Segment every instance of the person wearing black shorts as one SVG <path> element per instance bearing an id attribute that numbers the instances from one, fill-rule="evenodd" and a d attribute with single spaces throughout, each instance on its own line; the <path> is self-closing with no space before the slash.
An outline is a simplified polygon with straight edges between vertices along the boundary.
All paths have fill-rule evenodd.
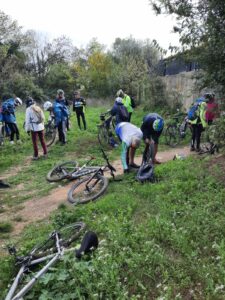
<path id="1" fill-rule="evenodd" d="M 142 126 L 141 124 L 141 129 L 143 133 L 143 138 L 146 145 L 146 149 L 149 145 L 149 144 L 154 143 L 154 147 L 153 162 L 155 164 L 160 164 L 160 163 L 156 158 L 156 156 L 158 149 L 159 138 L 163 130 L 164 125 L 164 121 L 162 117 L 156 113 L 148 113 L 143 119 Z"/>

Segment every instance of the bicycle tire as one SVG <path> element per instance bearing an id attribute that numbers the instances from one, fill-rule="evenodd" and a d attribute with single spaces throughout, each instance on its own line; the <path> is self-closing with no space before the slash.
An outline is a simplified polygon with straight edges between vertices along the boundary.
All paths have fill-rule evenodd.
<path id="1" fill-rule="evenodd" d="M 62 180 L 66 178 L 73 172 L 77 171 L 78 169 L 78 163 L 75 161 L 66 161 L 68 162 L 61 163 L 57 165 L 52 169 L 49 171 L 46 177 L 46 179 L 50 182 L 57 182 Z"/>
<path id="2" fill-rule="evenodd" d="M 105 192 L 107 188 L 109 183 L 108 178 L 100 174 L 96 174 L 90 181 L 91 177 L 88 177 L 81 180 L 73 185 L 70 189 L 68 193 L 68 201 L 73 204 L 75 205 L 80 204 L 84 204 L 97 199 L 98 198 Z M 89 186 L 95 186 L 93 187 L 95 188 L 90 191 L 89 192 L 86 188 L 86 184 L 89 179 Z M 96 183 L 96 179 L 97 181 L 98 186 L 94 185 Z"/>
<path id="3" fill-rule="evenodd" d="M 0 125 L 0 146 L 4 144 L 4 133 L 5 129 L 4 131 L 4 125 Z"/>
<path id="4" fill-rule="evenodd" d="M 98 140 L 101 146 L 104 147 L 109 146 L 109 134 L 107 129 L 104 125 L 100 125 L 98 129 Z"/>
<path id="5" fill-rule="evenodd" d="M 56 129 L 52 126 L 54 125 L 48 124 L 46 124 L 45 127 L 45 138 L 46 146 L 49 147 L 53 144 L 56 138 L 56 133 L 57 135 Z"/>
<path id="6" fill-rule="evenodd" d="M 64 248 L 68 248 L 73 242 L 77 240 L 86 227 L 86 224 L 82 222 L 77 222 L 72 224 L 64 226 L 58 230 L 61 243 L 61 244 Z M 55 240 L 54 240 L 50 238 L 41 243 L 34 247 L 30 253 L 31 253 L 32 259 L 37 259 L 57 252 L 57 249 L 55 244 Z"/>
<path id="7" fill-rule="evenodd" d="M 170 147 L 174 147 L 178 145 L 180 141 L 180 137 L 179 128 L 178 130 L 177 126 L 173 125 L 168 125 L 167 129 L 166 127 L 165 136 L 166 144 L 170 146 Z"/>

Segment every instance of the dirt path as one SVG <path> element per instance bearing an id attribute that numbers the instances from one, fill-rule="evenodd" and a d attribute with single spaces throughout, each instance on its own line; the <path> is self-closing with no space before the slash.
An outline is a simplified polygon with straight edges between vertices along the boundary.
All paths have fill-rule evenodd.
<path id="1" fill-rule="evenodd" d="M 7 221 L 12 223 L 14 229 L 10 236 L 14 237 L 18 236 L 22 231 L 28 224 L 48 218 L 51 212 L 57 209 L 60 204 L 64 204 L 69 205 L 67 201 L 67 193 L 70 187 L 74 182 L 70 182 L 70 183 L 64 186 L 60 186 L 52 191 L 49 195 L 41 198 L 32 199 L 24 203 L 25 207 L 16 214 L 8 213 L 1 213 L 1 221 Z M 186 156 L 190 155 L 189 147 L 182 147 L 184 148 L 179 148 L 158 152 L 157 159 L 163 162 L 167 161 L 172 160 L 175 154 L 183 154 Z M 120 160 L 113 161 L 113 166 L 117 169 L 116 175 L 120 175 L 124 173 L 123 172 Z M 141 164 L 142 157 L 137 157 L 135 161 L 136 163 Z M 19 217 L 22 217 L 20 222 L 13 221 Z M 0 241 L 0 246 L 2 246 L 5 241 Z"/>

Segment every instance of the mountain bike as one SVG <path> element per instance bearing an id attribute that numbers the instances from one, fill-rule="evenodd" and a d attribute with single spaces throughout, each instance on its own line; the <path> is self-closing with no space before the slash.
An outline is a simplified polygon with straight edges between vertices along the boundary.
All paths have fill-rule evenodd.
<path id="1" fill-rule="evenodd" d="M 102 147 L 106 148 L 110 146 L 113 147 L 119 143 L 118 139 L 116 138 L 114 133 L 115 131 L 116 124 L 115 123 L 115 119 L 114 117 L 110 115 L 110 111 L 109 109 L 106 113 L 102 113 L 100 114 L 100 118 L 101 124 L 99 124 L 97 125 L 98 129 L 98 139 Z"/>
<path id="2" fill-rule="evenodd" d="M 45 125 L 45 136 L 46 146 L 49 147 L 53 144 L 56 138 L 57 132 L 57 131 L 55 127 L 54 120 L 54 116 L 52 115 L 50 115 L 48 121 Z"/>
<path id="3" fill-rule="evenodd" d="M 188 132 L 187 130 L 189 127 L 191 132 L 191 128 L 189 125 L 188 120 L 186 115 L 180 122 L 180 119 L 183 114 L 181 115 L 182 114 L 179 115 L 174 115 L 172 118 L 172 123 L 168 124 L 166 128 L 165 129 L 165 138 L 166 144 L 172 147 L 173 147 L 177 146 L 180 142 L 181 140 L 185 138 Z"/>
<path id="4" fill-rule="evenodd" d="M 1 122 L 0 127 L 0 146 L 2 146 L 3 145 L 6 138 L 9 138 L 10 134 L 10 128 L 3 122 Z"/>
<path id="5" fill-rule="evenodd" d="M 101 149 L 102 153 L 103 156 L 106 162 L 105 166 L 98 167 L 91 176 L 82 179 L 73 185 L 70 189 L 68 193 L 68 201 L 73 204 L 75 205 L 80 204 L 84 204 L 97 199 L 98 198 L 105 192 L 109 184 L 109 182 L 108 178 L 104 176 L 105 171 L 108 170 L 110 171 L 110 175 L 112 176 L 113 180 L 115 180 L 115 177 L 114 172 L 116 172 L 116 170 L 110 163 L 103 149 Z"/>
<path id="6" fill-rule="evenodd" d="M 219 152 L 219 147 L 210 137 L 210 135 L 208 131 L 209 128 L 207 128 L 202 132 L 201 136 L 201 140 L 200 151 L 198 153 L 199 155 L 206 154 L 214 154 Z M 213 125 L 210 126 L 213 127 Z"/>
<path id="7" fill-rule="evenodd" d="M 6 296 L 5 300 L 21 300 L 24 295 L 26 295 L 36 282 L 43 274 L 47 272 L 49 268 L 59 260 L 66 252 L 71 251 L 76 249 L 70 247 L 78 238 L 84 230 L 86 226 L 84 222 L 78 222 L 73 224 L 62 227 L 60 230 L 55 230 L 50 234 L 49 238 L 44 241 L 40 244 L 36 246 L 27 254 L 23 256 L 18 256 L 16 248 L 14 246 L 8 247 L 9 253 L 14 256 L 15 260 L 15 265 L 20 268 Z M 28 278 L 27 282 L 22 286 L 22 277 L 26 278 L 26 275 L 31 273 L 33 267 L 39 265 L 37 264 L 42 264 L 41 269 L 33 275 L 31 279 Z M 93 245 L 90 243 L 84 243 L 85 235 L 82 243 L 87 245 L 88 249 L 82 249 L 85 254 L 90 250 Z M 43 266 L 42 262 L 49 261 Z M 76 250 L 79 254 L 80 254 L 80 251 Z"/>

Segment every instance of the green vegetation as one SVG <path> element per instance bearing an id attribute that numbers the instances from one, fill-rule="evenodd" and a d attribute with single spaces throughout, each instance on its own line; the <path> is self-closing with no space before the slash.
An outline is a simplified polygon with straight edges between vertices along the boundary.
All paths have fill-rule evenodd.
<path id="1" fill-rule="evenodd" d="M 195 159 L 190 158 L 184 161 L 172 161 L 157 167 L 155 171 L 158 182 L 151 184 L 140 184 L 135 181 L 132 174 L 126 177 L 120 182 L 110 184 L 107 194 L 98 201 L 87 205 L 76 207 L 61 207 L 51 218 L 52 225 L 46 223 L 28 227 L 20 244 L 22 250 L 28 249 L 46 236 L 50 228 L 81 220 L 87 223 L 88 229 L 96 232 L 99 236 L 100 246 L 93 256 L 80 261 L 75 260 L 74 255 L 65 256 L 59 264 L 44 276 L 25 299 L 86 299 L 160 299 L 182 299 L 186 298 L 201 299 L 221 299 L 224 294 L 224 249 L 225 234 L 224 187 L 211 176 L 202 162 Z M 3 271 L 0 276 L 1 283 L 0 288 L 4 291 L 13 273 L 11 260 L 2 259 L 1 264 Z"/>

